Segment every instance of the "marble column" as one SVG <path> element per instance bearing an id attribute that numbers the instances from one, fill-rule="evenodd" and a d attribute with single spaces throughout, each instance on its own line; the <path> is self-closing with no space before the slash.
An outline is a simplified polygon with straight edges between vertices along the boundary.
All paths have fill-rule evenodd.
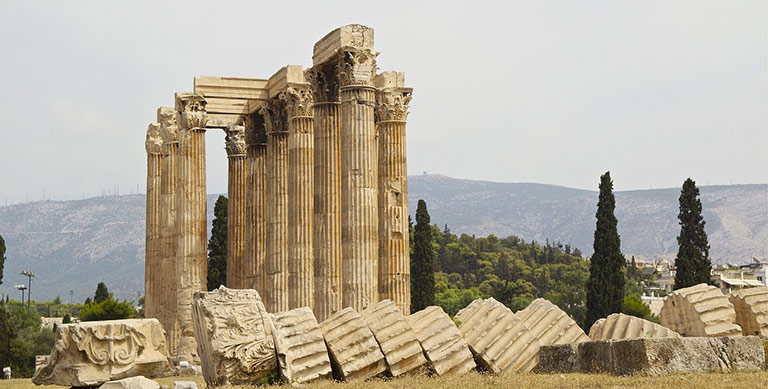
<path id="1" fill-rule="evenodd" d="M 194 292 L 206 290 L 207 268 L 207 223 L 205 137 L 205 127 L 208 119 L 205 110 L 206 102 L 202 94 L 188 93 L 176 93 L 176 107 L 180 129 L 179 139 L 180 145 L 178 166 L 179 184 L 177 202 L 177 225 L 179 229 L 179 241 L 176 266 L 177 280 L 177 304 L 180 333 L 177 355 L 183 360 L 199 362 L 191 314 Z"/>
<path id="2" fill-rule="evenodd" d="M 360 310 L 378 301 L 378 190 L 377 145 L 374 121 L 375 90 L 373 83 L 376 66 L 376 53 L 369 49 L 350 49 L 341 52 L 339 60 L 339 76 L 341 95 L 341 159 L 342 203 L 341 214 L 342 218 L 343 282 L 343 306 Z"/>
<path id="3" fill-rule="evenodd" d="M 313 123 L 314 119 L 312 108 L 313 99 L 309 84 L 293 84 L 280 94 L 280 98 L 284 101 L 288 117 L 288 276 L 289 309 L 304 307 L 314 307 L 313 273 L 313 175 L 314 153 Z"/>
<path id="4" fill-rule="evenodd" d="M 161 225 L 161 254 L 162 294 L 161 311 L 158 317 L 166 332 L 167 344 L 170 355 L 176 356 L 178 344 L 179 324 L 177 317 L 177 301 L 176 256 L 178 244 L 178 230 L 176 226 L 178 182 L 178 164 L 179 144 L 178 140 L 179 130 L 177 122 L 175 108 L 162 107 L 157 110 L 157 119 L 160 124 L 160 133 L 163 141 L 162 152 L 161 197 L 162 204 Z"/>
<path id="5" fill-rule="evenodd" d="M 341 115 L 338 76 L 333 65 L 318 65 L 306 72 L 307 78 L 311 84 L 314 97 L 314 185 L 313 236 L 314 275 L 314 313 L 318 321 L 322 322 L 335 312 L 342 308 L 342 268 L 341 213 L 341 175 L 340 142 Z"/>
<path id="6" fill-rule="evenodd" d="M 406 120 L 408 113 L 408 105 L 411 99 L 412 89 L 404 87 L 404 73 L 384 72 L 375 78 L 377 89 L 376 122 L 378 135 L 379 175 L 379 300 L 389 299 L 394 302 L 404 315 L 410 314 L 410 263 L 408 217 L 406 145 Z"/>
<path id="7" fill-rule="evenodd" d="M 161 226 L 160 219 L 161 204 L 162 140 L 158 123 L 151 123 L 148 128 L 146 135 L 145 146 L 147 157 L 146 211 L 145 248 L 145 316 L 157 318 L 160 310 L 162 288 L 159 284 L 161 277 L 160 230 Z"/>
<path id="8" fill-rule="evenodd" d="M 257 290 L 261 296 L 265 296 L 265 280 L 266 238 L 267 220 L 266 216 L 267 166 L 266 160 L 267 150 L 266 136 L 263 119 L 260 115 L 247 116 L 246 125 L 247 165 L 246 216 L 245 223 L 246 241 L 244 287 Z"/>
<path id="9" fill-rule="evenodd" d="M 274 313 L 282 312 L 289 309 L 288 284 L 288 184 L 287 180 L 288 164 L 288 128 L 287 113 L 283 102 L 278 99 L 272 99 L 267 101 L 260 111 L 265 120 L 267 136 L 267 193 L 266 200 L 267 222 L 267 254 L 265 264 L 265 276 L 264 301 L 267 311 Z"/>
<path id="10" fill-rule="evenodd" d="M 226 130 L 226 137 L 225 141 L 228 158 L 228 186 L 227 219 L 227 252 L 226 283 L 228 287 L 238 289 L 245 288 L 244 278 L 246 273 L 245 265 L 245 219 L 246 209 L 247 167 L 245 135 L 245 124 L 231 124 Z"/>

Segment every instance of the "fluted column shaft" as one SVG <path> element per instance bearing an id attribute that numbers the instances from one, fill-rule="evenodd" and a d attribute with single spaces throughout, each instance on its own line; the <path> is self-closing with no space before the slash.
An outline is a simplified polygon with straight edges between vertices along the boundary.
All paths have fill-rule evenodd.
<path id="1" fill-rule="evenodd" d="M 266 165 L 266 144 L 247 145 L 247 172 L 246 211 L 246 246 L 244 287 L 257 290 L 261 296 L 265 296 L 265 283 L 266 237 L 267 222 L 266 215 L 266 184 L 267 178 Z"/>
<path id="2" fill-rule="evenodd" d="M 145 253 L 145 316 L 158 318 L 160 311 L 162 288 L 160 284 L 162 275 L 161 270 L 160 231 L 161 191 L 162 161 L 161 151 L 162 147 L 162 141 L 160 137 L 159 124 L 155 123 L 149 125 L 146 137 L 147 165 L 146 210 Z"/>
<path id="3" fill-rule="evenodd" d="M 313 123 L 314 119 L 312 111 L 313 98 L 308 84 L 294 84 L 281 94 L 288 114 L 288 245 L 289 254 L 288 263 L 289 276 L 288 280 L 289 308 L 314 307 L 313 234 L 313 175 L 314 153 Z"/>
<path id="4" fill-rule="evenodd" d="M 180 152 L 178 164 L 179 186 L 177 201 L 177 225 L 179 229 L 179 242 L 176 266 L 177 282 L 177 304 L 180 333 L 178 351 L 178 356 L 187 361 L 199 361 L 191 314 L 194 292 L 206 290 L 207 268 L 207 219 L 205 140 L 205 102 L 201 95 L 187 95 L 181 98 L 177 94 L 177 108 L 180 118 Z"/>
<path id="5" fill-rule="evenodd" d="M 375 90 L 372 86 L 353 86 L 341 87 L 341 109 L 342 113 L 341 132 L 342 211 L 343 287 L 343 306 L 360 310 L 378 301 L 378 211 L 377 206 L 378 192 L 377 146 L 374 122 L 374 112 Z"/>
<path id="6" fill-rule="evenodd" d="M 410 313 L 410 265 L 408 219 L 407 178 L 405 130 L 406 126 L 404 121 L 387 121 L 378 123 L 379 145 L 379 300 L 391 299 L 405 315 Z"/>
<path id="7" fill-rule="evenodd" d="M 287 114 L 282 103 L 275 100 L 270 100 L 267 107 L 262 109 L 267 129 L 267 196 L 266 200 L 267 218 L 267 254 L 265 266 L 265 291 L 264 300 L 267 311 L 275 313 L 289 310 L 288 281 L 288 185 L 287 177 L 288 167 L 288 153 Z"/>
<path id="8" fill-rule="evenodd" d="M 241 125 L 232 125 L 226 129 L 226 148 L 228 156 L 228 191 L 227 224 L 227 260 L 226 274 L 228 287 L 240 289 L 245 288 L 246 265 L 245 260 L 245 247 L 246 243 L 245 230 L 247 174 L 247 166 L 245 138 L 245 127 Z"/>
<path id="9" fill-rule="evenodd" d="M 314 200 L 314 277 L 315 297 L 314 312 L 318 321 L 322 321 L 342 308 L 342 249 L 341 216 L 341 171 L 340 148 L 341 110 L 339 102 L 323 102 L 314 104 L 314 137 L 315 141 L 314 170 L 315 187 Z"/>

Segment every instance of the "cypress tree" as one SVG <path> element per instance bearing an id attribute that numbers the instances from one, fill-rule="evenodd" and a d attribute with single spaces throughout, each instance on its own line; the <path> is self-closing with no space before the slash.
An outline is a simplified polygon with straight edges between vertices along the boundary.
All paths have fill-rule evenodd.
<path id="1" fill-rule="evenodd" d="M 428 213 L 426 203 L 420 199 L 417 208 L 415 216 L 416 224 L 414 228 L 413 253 L 411 259 L 411 312 L 415 312 L 435 304 L 434 271 L 434 266 L 432 242 L 433 242 L 432 229 L 430 225 L 430 217 Z"/>
<path id="2" fill-rule="evenodd" d="M 601 176 L 599 199 L 598 203 L 596 229 L 594 236 L 594 253 L 591 258 L 590 269 L 590 275 L 587 283 L 586 320 L 584 329 L 588 330 L 594 322 L 611 314 L 621 312 L 623 300 L 625 258 L 621 255 L 620 244 L 620 239 L 617 229 L 617 220 L 614 214 L 615 206 L 615 198 L 612 190 L 614 185 L 608 172 Z"/>
<path id="3" fill-rule="evenodd" d="M 100 303 L 106 300 L 110 297 L 109 294 L 108 289 L 104 283 L 103 282 L 99 282 L 98 284 L 95 292 L 93 301 L 96 303 Z"/>
<path id="4" fill-rule="evenodd" d="M 221 285 L 226 285 L 226 262 L 227 250 L 226 246 L 227 234 L 227 211 L 228 201 L 227 197 L 220 195 L 217 200 L 214 207 L 214 219 L 212 223 L 212 227 L 211 236 L 208 243 L 208 262 L 207 267 L 208 271 L 207 280 L 207 287 L 209 291 L 217 288 Z"/>
<path id="5" fill-rule="evenodd" d="M 0 236 L 0 285 L 2 285 L 3 273 L 5 258 L 6 247 L 5 244 L 4 240 L 2 236 Z"/>
<path id="6" fill-rule="evenodd" d="M 711 283 L 711 262 L 709 258 L 709 246 L 705 228 L 705 221 L 702 216 L 702 207 L 699 196 L 699 190 L 692 179 L 688 178 L 683 185 L 679 199 L 679 223 L 681 227 L 680 234 L 677 238 L 679 248 L 675 262 L 676 272 L 674 289 L 689 287 L 701 283 Z"/>

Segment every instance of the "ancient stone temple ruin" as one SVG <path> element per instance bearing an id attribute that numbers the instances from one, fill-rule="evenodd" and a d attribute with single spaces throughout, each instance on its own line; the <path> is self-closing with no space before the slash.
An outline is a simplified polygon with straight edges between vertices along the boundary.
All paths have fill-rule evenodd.
<path id="1" fill-rule="evenodd" d="M 197 359 L 191 309 L 194 292 L 206 289 L 207 220 L 205 132 L 210 130 L 223 131 L 228 159 L 227 287 L 239 289 L 255 289 L 263 298 L 267 312 L 276 313 L 310 306 L 319 322 L 347 306 L 359 311 L 384 299 L 392 300 L 404 314 L 410 313 L 410 288 L 405 126 L 412 89 L 405 87 L 403 72 L 377 72 L 373 29 L 359 25 L 346 25 L 331 32 L 315 44 L 310 68 L 286 65 L 267 79 L 195 77 L 192 92 L 176 92 L 173 107 L 159 107 L 156 122 L 149 125 L 146 138 L 147 166 L 146 251 L 146 316 L 158 319 L 166 330 L 170 353 L 186 360 Z"/>

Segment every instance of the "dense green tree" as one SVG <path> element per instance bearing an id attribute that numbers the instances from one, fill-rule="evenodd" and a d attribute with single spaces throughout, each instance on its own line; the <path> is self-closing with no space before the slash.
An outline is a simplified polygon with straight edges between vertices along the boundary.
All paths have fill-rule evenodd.
<path id="1" fill-rule="evenodd" d="M 708 239 L 705 230 L 705 221 L 702 216 L 702 207 L 699 195 L 699 190 L 692 179 L 688 178 L 683 185 L 679 199 L 679 223 L 681 227 L 680 233 L 677 239 L 679 248 L 675 262 L 676 272 L 674 289 L 689 287 L 701 283 L 711 283 L 711 262 L 709 258 L 709 248 Z"/>
<path id="2" fill-rule="evenodd" d="M 642 301 L 640 295 L 636 294 L 631 294 L 624 297 L 622 308 L 622 313 L 634 316 L 658 323 L 659 322 L 659 318 L 651 312 L 650 307 Z"/>
<path id="3" fill-rule="evenodd" d="M 614 214 L 615 206 L 615 198 L 613 192 L 613 183 L 608 171 L 601 178 L 597 214 L 596 229 L 594 235 L 594 253 L 591 258 L 589 278 L 587 282 L 586 315 L 585 330 L 589 329 L 594 322 L 611 314 L 621 312 L 623 302 L 625 257 L 621 254 L 620 239 L 617 228 L 617 220 Z"/>
<path id="4" fill-rule="evenodd" d="M 98 303 L 100 303 L 104 301 L 109 298 L 110 295 L 108 289 L 104 283 L 103 282 L 99 282 L 96 289 L 94 296 L 93 302 Z"/>
<path id="5" fill-rule="evenodd" d="M 71 323 L 71 317 L 68 312 L 63 316 L 62 320 L 62 324 L 67 324 Z"/>
<path id="6" fill-rule="evenodd" d="M 432 229 L 426 203 L 419 199 L 415 216 L 416 224 L 414 228 L 413 253 L 411 259 L 411 312 L 415 312 L 435 304 L 434 258 Z"/>
<path id="7" fill-rule="evenodd" d="M 10 308 L 8 321 L 13 336 L 10 338 L 8 350 L 11 358 L 2 366 L 10 366 L 15 376 L 20 377 L 30 377 L 34 371 L 35 363 L 35 355 L 45 354 L 49 354 L 54 344 L 54 334 L 50 329 L 41 327 L 42 321 L 39 315 L 35 311 L 20 305 Z M 4 343 L 1 338 L 0 343 Z"/>
<path id="8" fill-rule="evenodd" d="M 227 237 L 227 213 L 228 201 L 227 197 L 220 195 L 217 200 L 214 207 L 214 219 L 212 223 L 212 227 L 211 236 L 208 243 L 208 262 L 207 267 L 208 271 L 207 280 L 207 287 L 209 291 L 217 288 L 221 285 L 226 285 L 226 263 L 227 249 L 226 245 Z"/>
<path id="9" fill-rule="evenodd" d="M 2 285 L 3 277 L 3 272 L 5 260 L 5 255 L 6 249 L 5 242 L 2 236 L 0 234 L 0 285 Z"/>
<path id="10" fill-rule="evenodd" d="M 132 303 L 124 300 L 121 302 L 115 299 L 111 292 L 107 298 L 101 302 L 92 302 L 83 306 L 80 316 L 80 321 L 91 321 L 112 320 L 127 319 L 136 317 L 137 315 Z"/>
<path id="11" fill-rule="evenodd" d="M 9 321 L 9 317 L 6 311 L 5 305 L 0 300 L 0 368 L 9 366 L 12 357 L 10 352 L 11 344 L 10 344 L 13 333 Z M 5 259 L 4 255 L 6 250 L 4 239 L 0 235 L 0 285 L 2 285 L 3 271 Z"/>

